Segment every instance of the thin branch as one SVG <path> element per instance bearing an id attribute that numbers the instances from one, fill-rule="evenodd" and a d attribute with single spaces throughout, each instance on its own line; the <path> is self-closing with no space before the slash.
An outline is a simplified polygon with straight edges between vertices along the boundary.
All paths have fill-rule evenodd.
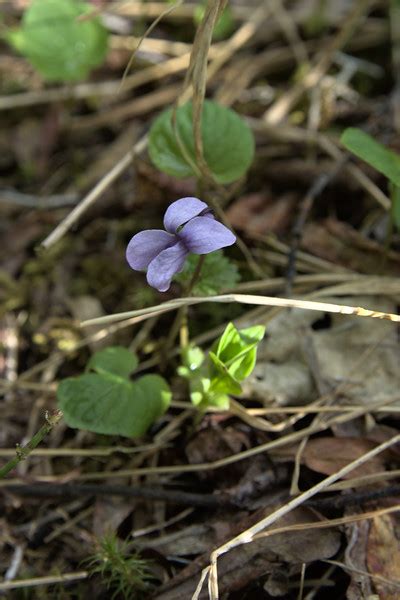
<path id="1" fill-rule="evenodd" d="M 353 505 L 359 505 L 366 502 L 369 502 L 383 498 L 399 496 L 400 492 L 400 484 L 399 484 L 388 487 L 384 487 L 377 490 L 369 490 L 349 493 L 345 495 L 332 498 L 324 498 L 315 500 L 306 504 L 319 510 L 322 509 L 339 509 Z"/>
<path id="2" fill-rule="evenodd" d="M 174 504 L 181 505 L 203 507 L 216 509 L 222 507 L 237 506 L 226 497 L 210 494 L 203 494 L 191 493 L 180 490 L 170 490 L 159 487 L 142 485 L 137 486 L 133 485 L 91 484 L 77 484 L 73 483 L 61 484 L 40 483 L 26 484 L 7 484 L 1 487 L 14 494 L 25 497 L 49 498 L 54 497 L 70 498 L 88 496 L 115 496 L 131 498 L 136 497 L 156 501 L 160 500 Z"/>
<path id="3" fill-rule="evenodd" d="M 0 582 L 0 591 L 32 587 L 49 585 L 54 584 L 67 583 L 87 578 L 90 574 L 86 571 L 78 571 L 80 572 L 67 573 L 58 575 L 30 578 L 21 580 L 4 582 Z"/>
<path id="4" fill-rule="evenodd" d="M 16 456 L 0 469 L 0 479 L 4 478 L 8 473 L 14 469 L 17 465 L 28 457 L 31 451 L 35 449 L 50 432 L 59 422 L 63 418 L 63 414 L 59 409 L 51 415 L 46 415 L 46 422 L 24 447 L 17 446 L 16 451 Z"/>

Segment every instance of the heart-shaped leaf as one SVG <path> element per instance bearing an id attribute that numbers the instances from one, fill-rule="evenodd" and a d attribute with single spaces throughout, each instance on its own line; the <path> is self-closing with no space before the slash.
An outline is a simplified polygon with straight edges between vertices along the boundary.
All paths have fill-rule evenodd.
<path id="1" fill-rule="evenodd" d="M 93 370 L 100 374 L 105 374 L 109 373 L 127 378 L 136 368 L 138 364 L 137 358 L 134 354 L 124 347 L 118 346 L 108 347 L 95 353 L 90 359 L 86 368 L 88 370 Z"/>
<path id="2" fill-rule="evenodd" d="M 206 100 L 203 107 L 201 126 L 204 158 L 215 180 L 222 184 L 230 183 L 242 177 L 250 166 L 254 155 L 254 141 L 252 132 L 245 122 L 232 110 L 224 107 L 212 101 Z M 192 120 L 192 104 L 188 103 L 176 109 L 176 132 L 172 123 L 173 109 L 168 109 L 162 112 L 151 127 L 149 139 L 149 153 L 152 161 L 159 170 L 178 178 L 197 176 L 195 151 Z M 182 153 L 178 139 L 183 145 L 186 152 Z"/>
<path id="3" fill-rule="evenodd" d="M 85 78 L 92 68 L 102 63 L 107 51 L 107 32 L 97 16 L 88 14 L 93 12 L 93 6 L 79 0 L 33 0 L 24 13 L 21 28 L 6 35 L 8 41 L 31 62 L 34 67 L 49 81 L 72 81 Z"/>
<path id="4" fill-rule="evenodd" d="M 70 427 L 82 429 L 102 434 L 136 437 L 144 435 L 148 429 L 167 409 L 170 403 L 171 395 L 168 385 L 163 378 L 157 375 L 146 375 L 134 382 L 119 376 L 109 373 L 87 373 L 78 377 L 65 379 L 60 384 L 57 391 L 58 402 L 67 423 Z"/>

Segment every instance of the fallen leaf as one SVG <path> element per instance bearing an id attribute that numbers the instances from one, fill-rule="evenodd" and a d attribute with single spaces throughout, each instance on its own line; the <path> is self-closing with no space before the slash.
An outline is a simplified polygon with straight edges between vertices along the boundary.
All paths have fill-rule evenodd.
<path id="1" fill-rule="evenodd" d="M 309 440 L 302 454 L 302 462 L 309 468 L 313 470 L 326 475 L 330 475 L 338 471 L 346 465 L 362 456 L 376 446 L 373 441 L 361 438 L 344 438 L 325 437 Z M 344 479 L 349 479 L 375 473 L 383 470 L 383 454 L 373 458 L 349 473 Z"/>
<path id="2" fill-rule="evenodd" d="M 225 429 L 215 426 L 200 431 L 194 438 L 190 440 L 186 446 L 185 451 L 190 463 L 194 464 L 213 461 L 224 458 L 240 451 L 248 447 L 248 440 L 243 433 L 231 427 Z"/>
<path id="3" fill-rule="evenodd" d="M 218 578 L 221 597 L 228 592 L 239 591 L 260 577 L 277 572 L 278 568 L 282 567 L 288 575 L 300 573 L 301 564 L 332 557 L 340 548 L 340 533 L 333 528 L 329 529 L 295 531 L 279 534 L 269 537 L 260 538 L 252 542 L 238 546 L 218 559 Z M 209 562 L 211 547 L 203 555 L 194 561 L 161 589 L 155 597 L 159 600 L 178 600 L 191 597 L 197 585 L 201 571 Z M 319 520 L 313 511 L 304 507 L 299 507 L 281 519 L 276 527 L 288 526 L 300 523 L 311 523 Z M 267 514 L 275 510 L 278 506 L 269 506 L 258 511 L 237 524 L 235 534 L 232 530 L 229 539 L 241 532 Z M 202 600 L 208 598 L 208 590 L 204 589 L 199 598 Z M 228 529 L 233 529 L 231 524 Z M 228 521 L 232 524 L 232 518 Z"/>
<path id="4" fill-rule="evenodd" d="M 386 441 L 395 436 L 398 432 L 397 428 L 382 424 L 377 424 L 375 423 L 372 429 L 369 430 L 366 436 L 368 439 L 380 444 Z M 400 457 L 400 445 L 396 444 L 390 448 L 389 452 L 397 459 Z"/>
<path id="5" fill-rule="evenodd" d="M 393 586 L 373 578 L 373 585 L 377 592 L 380 600 L 398 600 L 400 596 L 400 541 L 396 534 L 396 527 L 399 523 L 398 518 L 394 515 L 387 514 L 380 516 L 374 518 L 370 528 L 367 546 L 367 561 L 368 569 L 372 576 L 377 575 L 393 582 Z"/>
<path id="6" fill-rule="evenodd" d="M 115 532 L 122 523 L 134 508 L 134 504 L 130 501 L 122 498 L 117 498 L 114 496 L 110 498 L 97 498 L 94 506 L 93 523 L 93 532 L 96 537 L 100 538 L 108 533 Z"/>
<path id="7" fill-rule="evenodd" d="M 362 521 L 351 523 L 345 527 L 347 543 L 344 562 L 348 569 L 346 571 L 350 577 L 350 583 L 347 589 L 346 594 L 347 600 L 363 600 L 372 598 L 372 585 L 371 578 L 361 573 L 367 571 L 366 558 L 366 552 L 368 537 L 370 526 L 370 521 Z M 354 514 L 354 509 L 352 509 L 350 514 Z"/>
<path id="8" fill-rule="evenodd" d="M 326 314 L 320 312 L 294 310 L 281 312 L 268 323 L 268 336 L 259 344 L 257 365 L 242 387 L 244 397 L 260 399 L 265 405 L 307 405 L 318 397 L 314 383 L 314 375 L 304 351 L 304 330 L 313 346 L 316 359 L 314 367 L 317 371 L 320 380 L 329 384 L 333 390 L 337 385 L 342 387 L 342 403 L 364 405 L 373 404 L 381 399 L 397 396 L 400 385 L 398 326 L 394 323 L 375 319 L 362 319 L 351 316 Z M 396 313 L 396 303 L 394 299 L 400 292 L 398 278 L 381 278 L 379 292 L 376 287 L 378 283 L 375 278 L 362 278 L 361 282 L 354 282 L 336 285 L 328 291 L 335 293 L 318 296 L 323 301 L 357 306 Z M 349 289 L 351 285 L 354 290 L 353 295 Z"/>
<path id="9" fill-rule="evenodd" d="M 231 205 L 226 214 L 228 220 L 233 228 L 244 231 L 250 237 L 255 234 L 263 234 L 270 233 L 281 234 L 286 232 L 292 221 L 295 207 L 297 200 L 293 194 L 288 194 L 275 198 L 266 193 L 253 193 L 241 197 Z"/>

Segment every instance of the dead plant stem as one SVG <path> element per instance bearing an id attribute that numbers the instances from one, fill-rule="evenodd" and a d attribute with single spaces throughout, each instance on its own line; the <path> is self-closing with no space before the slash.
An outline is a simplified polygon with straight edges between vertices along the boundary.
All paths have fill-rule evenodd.
<path id="1" fill-rule="evenodd" d="M 28 457 L 31 451 L 35 449 L 59 422 L 63 416 L 63 414 L 59 409 L 51 415 L 46 415 L 46 422 L 25 446 L 16 448 L 16 456 L 0 469 L 0 479 L 4 478 L 8 473 L 14 469 L 17 465 Z"/>

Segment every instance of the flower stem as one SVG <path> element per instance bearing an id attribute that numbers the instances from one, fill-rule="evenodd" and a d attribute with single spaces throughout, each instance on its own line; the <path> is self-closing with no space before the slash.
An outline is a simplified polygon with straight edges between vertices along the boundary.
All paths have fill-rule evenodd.
<path id="1" fill-rule="evenodd" d="M 17 446 L 16 451 L 16 456 L 0 469 L 0 479 L 3 478 L 21 462 L 27 458 L 32 450 L 34 450 L 50 432 L 56 424 L 57 425 L 64 415 L 59 409 L 50 415 L 46 415 L 46 422 L 24 447 Z"/>
<path id="2" fill-rule="evenodd" d="M 188 317 L 188 307 L 186 306 L 181 308 L 182 312 L 179 331 L 180 346 L 182 350 L 189 345 L 189 340 Z"/>
<path id="3" fill-rule="evenodd" d="M 180 345 L 182 350 L 189 345 L 188 313 L 188 306 L 185 306 L 180 309 L 181 313 L 180 318 Z M 186 292 L 186 296 L 190 296 L 196 284 L 200 277 L 201 270 L 203 266 L 205 259 L 205 255 L 200 255 L 199 259 L 192 277 L 187 288 Z"/>
<path id="4" fill-rule="evenodd" d="M 165 345 L 164 352 L 166 354 L 173 344 L 179 331 L 181 349 L 186 348 L 189 344 L 188 319 L 188 306 L 184 306 L 178 309 L 175 319 L 171 327 L 170 332 Z M 205 260 L 205 255 L 200 255 L 199 259 L 192 277 L 185 291 L 184 296 L 190 296 L 200 276 L 201 270 Z"/>
<path id="5" fill-rule="evenodd" d="M 199 260 L 196 267 L 192 277 L 188 285 L 185 296 L 190 296 L 193 290 L 195 285 L 199 279 L 200 277 L 201 270 L 203 266 L 205 259 L 205 255 L 200 255 Z"/>

